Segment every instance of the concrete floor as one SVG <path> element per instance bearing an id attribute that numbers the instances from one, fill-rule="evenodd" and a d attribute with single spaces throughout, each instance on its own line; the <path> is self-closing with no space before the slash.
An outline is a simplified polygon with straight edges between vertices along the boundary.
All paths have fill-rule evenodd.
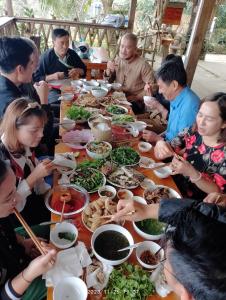
<path id="1" fill-rule="evenodd" d="M 195 74 L 192 84 L 192 89 L 202 98 L 212 93 L 217 92 L 226 92 L 226 56 L 224 55 L 208 55 L 205 57 L 205 61 L 199 61 Z"/>

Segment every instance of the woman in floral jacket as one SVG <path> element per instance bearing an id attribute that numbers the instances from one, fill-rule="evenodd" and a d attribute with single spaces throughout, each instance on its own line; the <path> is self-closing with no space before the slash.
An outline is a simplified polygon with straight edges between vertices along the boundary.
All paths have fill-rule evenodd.
<path id="1" fill-rule="evenodd" d="M 156 158 L 163 159 L 174 156 L 171 165 L 173 175 L 181 174 L 175 177 L 176 182 L 183 195 L 194 198 L 198 200 L 203 199 L 207 193 L 216 192 L 224 193 L 226 190 L 226 108 L 226 93 L 216 93 L 204 99 L 202 103 L 196 118 L 196 124 L 191 128 L 187 129 L 170 142 L 170 144 L 164 141 L 160 141 L 156 144 L 155 151 Z"/>

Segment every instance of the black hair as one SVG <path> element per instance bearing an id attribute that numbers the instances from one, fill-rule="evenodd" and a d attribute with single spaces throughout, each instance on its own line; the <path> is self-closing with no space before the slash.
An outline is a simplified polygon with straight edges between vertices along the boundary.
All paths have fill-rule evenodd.
<path id="1" fill-rule="evenodd" d="M 0 158 L 0 185 L 2 184 L 6 177 L 7 176 L 8 168 L 7 164 Z"/>
<path id="2" fill-rule="evenodd" d="M 180 86 L 184 87 L 187 83 L 187 76 L 186 71 L 183 64 L 182 58 L 180 56 L 177 56 L 173 57 L 167 57 L 161 66 L 157 71 L 156 74 L 156 80 L 160 79 L 165 83 L 169 85 L 173 80 L 177 81 Z"/>
<path id="3" fill-rule="evenodd" d="M 193 208 L 187 208 L 176 214 L 172 225 L 175 226 L 176 229 L 167 231 L 166 235 L 169 242 L 168 257 L 173 273 L 176 278 L 187 290 L 195 300 L 225 300 L 226 290 L 226 234 L 226 224 L 206 216 Z"/>
<path id="4" fill-rule="evenodd" d="M 0 70 L 4 73 L 8 74 L 13 72 L 18 65 L 20 65 L 26 68 L 28 63 L 30 59 L 30 55 L 34 52 L 34 50 L 31 45 L 24 40 L 23 38 L 17 37 L 4 37 L 0 38 Z"/>
<path id="5" fill-rule="evenodd" d="M 53 30 L 52 34 L 52 38 L 54 41 L 57 37 L 58 38 L 66 36 L 69 36 L 69 32 L 66 30 L 61 28 L 57 28 Z"/>

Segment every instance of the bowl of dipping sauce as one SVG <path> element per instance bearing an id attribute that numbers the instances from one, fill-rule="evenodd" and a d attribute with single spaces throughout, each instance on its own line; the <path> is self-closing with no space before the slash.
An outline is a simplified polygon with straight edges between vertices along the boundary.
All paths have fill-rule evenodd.
<path id="1" fill-rule="evenodd" d="M 157 243 L 150 241 L 145 241 L 139 245 L 136 249 L 136 257 L 141 266 L 147 269 L 154 269 L 158 266 L 160 261 L 163 260 L 164 256 L 164 251 L 162 248 L 155 256 L 155 254 L 161 247 Z"/>
<path id="2" fill-rule="evenodd" d="M 119 189 L 117 193 L 118 200 L 119 199 L 132 199 L 133 195 L 133 194 L 130 190 L 126 189 Z"/>
<path id="3" fill-rule="evenodd" d="M 113 187 L 109 185 L 106 185 L 98 189 L 98 193 L 100 197 L 107 197 L 112 200 L 113 199 L 115 198 L 116 194 L 116 189 Z"/>
<path id="4" fill-rule="evenodd" d="M 153 146 L 149 143 L 147 142 L 140 142 L 139 141 L 138 146 L 139 151 L 144 153 L 150 151 L 152 147 Z"/>
<path id="5" fill-rule="evenodd" d="M 103 225 L 96 229 L 91 238 L 91 245 L 93 252 L 97 259 L 106 264 L 111 265 L 118 265 L 123 263 L 129 258 L 132 253 L 133 249 L 118 252 L 118 250 L 129 246 L 134 244 L 133 238 L 131 234 L 128 230 L 121 226 L 113 224 L 106 224 L 108 225 Z"/>

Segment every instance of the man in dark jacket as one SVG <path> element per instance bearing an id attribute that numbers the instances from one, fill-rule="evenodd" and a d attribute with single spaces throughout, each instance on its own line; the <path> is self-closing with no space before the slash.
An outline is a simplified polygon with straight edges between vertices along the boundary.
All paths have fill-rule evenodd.
<path id="1" fill-rule="evenodd" d="M 75 79 L 86 75 L 86 67 L 85 65 L 75 51 L 69 48 L 69 32 L 61 28 L 53 29 L 52 40 L 53 38 L 53 48 L 49 49 L 43 53 L 40 59 L 38 68 L 34 75 L 35 81 L 46 80 L 44 81 L 60 80 L 66 77 L 74 78 Z M 52 103 L 57 101 L 60 93 L 60 91 L 56 92 L 56 90 L 50 92 L 49 102 Z"/>

